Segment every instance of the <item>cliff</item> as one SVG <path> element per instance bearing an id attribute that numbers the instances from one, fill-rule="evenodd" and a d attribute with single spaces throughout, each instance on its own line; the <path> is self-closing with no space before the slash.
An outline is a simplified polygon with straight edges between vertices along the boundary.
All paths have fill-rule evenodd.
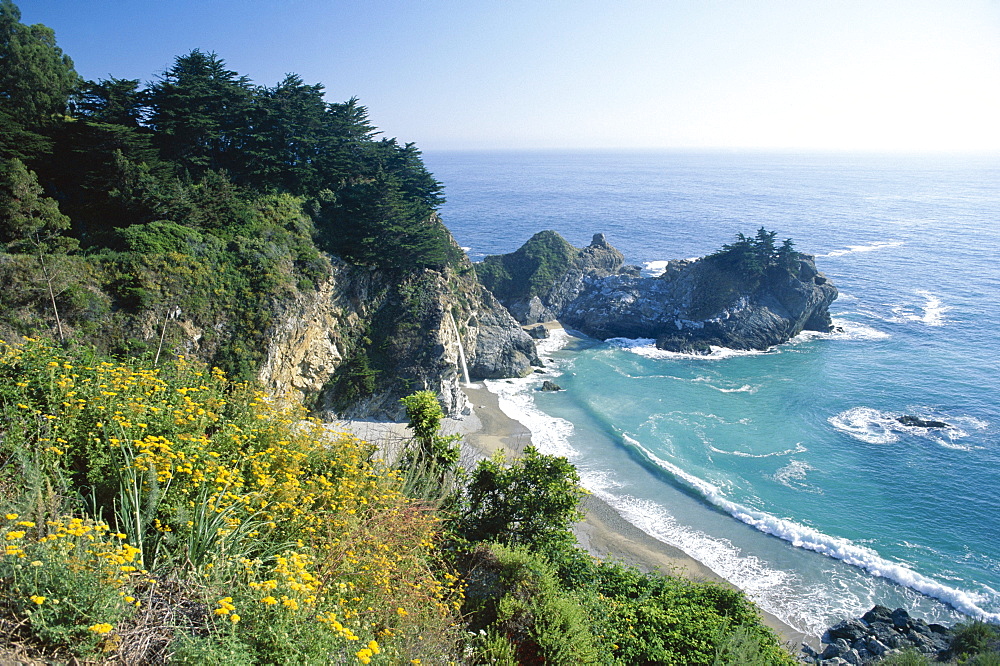
<path id="1" fill-rule="evenodd" d="M 813 257 L 797 253 L 787 264 L 771 266 L 759 274 L 747 274 L 716 256 L 695 260 L 670 261 L 662 276 L 642 278 L 636 268 L 607 260 L 618 253 L 598 234 L 591 246 L 580 251 L 581 260 L 567 265 L 544 284 L 537 284 L 529 300 L 522 294 L 502 301 L 523 324 L 537 322 L 537 316 L 547 316 L 595 338 L 655 338 L 659 347 L 670 351 L 707 352 L 710 346 L 761 350 L 786 341 L 804 330 L 828 331 L 832 329 L 828 308 L 837 295 L 837 289 L 816 269 Z M 582 256 L 602 257 L 603 261 L 587 264 Z M 508 265 L 508 259 L 487 259 L 499 265 Z M 539 303 L 542 308 L 524 308 L 524 304 Z"/>
<path id="2" fill-rule="evenodd" d="M 407 275 L 392 274 L 335 260 L 331 274 L 314 292 L 300 293 L 280 304 L 273 327 L 266 333 L 267 348 L 259 379 L 271 393 L 310 402 L 316 411 L 333 415 L 402 417 L 399 398 L 418 390 L 434 390 L 450 415 L 468 410 L 467 398 L 460 388 L 463 377 L 461 358 L 463 351 L 471 379 L 525 376 L 538 361 L 533 341 L 488 291 L 477 282 L 469 264 L 444 271 L 425 270 Z"/>

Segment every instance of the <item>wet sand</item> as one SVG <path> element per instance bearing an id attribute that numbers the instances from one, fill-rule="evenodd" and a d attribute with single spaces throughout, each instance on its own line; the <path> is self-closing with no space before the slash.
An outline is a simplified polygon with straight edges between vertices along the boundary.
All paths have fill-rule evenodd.
<path id="1" fill-rule="evenodd" d="M 573 529 L 581 547 L 597 558 L 615 560 L 634 566 L 644 572 L 657 571 L 698 581 L 707 581 L 731 585 L 708 567 L 677 548 L 662 542 L 643 532 L 620 516 L 611 506 L 594 496 L 588 496 L 583 500 L 584 520 Z M 499 397 L 478 383 L 463 388 L 473 409 L 471 413 L 462 417 L 445 419 L 442 423 L 442 434 L 463 434 L 461 464 L 470 469 L 477 460 L 490 457 L 500 450 L 509 458 L 518 456 L 531 441 L 531 433 L 524 425 L 508 416 L 499 408 Z M 405 424 L 380 421 L 347 421 L 330 424 L 331 429 L 349 431 L 367 440 L 379 443 L 385 458 L 392 460 L 400 447 L 411 435 Z M 796 630 L 770 614 L 761 611 L 764 622 L 775 631 L 793 654 L 797 654 L 803 641 L 819 648 L 819 640 Z"/>
<path id="2" fill-rule="evenodd" d="M 620 516 L 611 506 L 594 496 L 587 496 L 583 503 L 585 519 L 573 529 L 581 546 L 599 559 L 610 559 L 634 566 L 644 572 L 657 571 L 698 581 L 709 581 L 731 585 L 709 568 L 677 548 L 662 542 L 643 532 Z M 464 444 L 475 457 L 488 457 L 501 448 L 508 457 L 517 456 L 530 441 L 530 431 L 519 422 L 509 417 L 500 409 L 498 396 L 480 385 L 465 388 L 474 413 L 459 423 L 452 432 L 463 432 Z M 764 622 L 776 632 L 793 654 L 798 654 L 801 644 L 807 642 L 815 647 L 819 647 L 819 640 L 796 630 L 772 615 L 761 611 Z"/>

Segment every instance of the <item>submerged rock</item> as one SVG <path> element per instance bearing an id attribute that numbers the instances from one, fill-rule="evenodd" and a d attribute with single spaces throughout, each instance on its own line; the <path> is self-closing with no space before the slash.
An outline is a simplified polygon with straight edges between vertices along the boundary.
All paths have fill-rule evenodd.
<path id="1" fill-rule="evenodd" d="M 926 420 L 916 416 L 910 415 L 905 415 L 896 418 L 896 420 L 903 425 L 907 426 L 925 428 L 947 428 L 951 426 L 948 423 L 936 420 Z"/>

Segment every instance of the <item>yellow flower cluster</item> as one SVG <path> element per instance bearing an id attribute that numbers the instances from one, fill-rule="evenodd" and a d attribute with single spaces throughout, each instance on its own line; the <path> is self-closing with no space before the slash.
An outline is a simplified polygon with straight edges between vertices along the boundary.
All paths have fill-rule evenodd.
<path id="1" fill-rule="evenodd" d="M 460 585 L 454 577 L 438 580 L 433 569 L 441 523 L 431 510 L 403 496 L 401 475 L 373 461 L 374 446 L 355 437 L 336 433 L 244 385 L 229 383 L 217 369 L 209 372 L 183 359 L 158 371 L 110 362 L 86 364 L 64 360 L 61 351 L 37 342 L 14 347 L 0 342 L 0 376 L 18 376 L 13 403 L 34 428 L 27 447 L 44 453 L 46 469 L 64 479 L 73 475 L 117 493 L 117 477 L 132 479 L 138 505 L 156 504 L 155 520 L 148 522 L 145 538 L 186 548 L 175 555 L 221 583 L 215 612 L 219 621 L 249 626 L 254 622 L 288 621 L 307 631 L 323 630 L 351 645 L 363 637 L 371 642 L 354 654 L 364 664 L 381 650 L 374 638 L 389 639 L 417 622 L 448 623 L 461 603 Z M 75 518 L 52 521 L 41 528 L 13 524 L 0 530 L 9 556 L 26 557 L 22 543 L 32 529 L 41 543 L 82 545 L 91 565 L 109 568 L 108 583 L 120 587 L 128 575 L 144 567 L 140 551 L 103 523 Z M 232 554 L 271 551 L 279 555 L 248 560 Z M 206 543 L 207 553 L 197 560 L 192 543 Z"/>

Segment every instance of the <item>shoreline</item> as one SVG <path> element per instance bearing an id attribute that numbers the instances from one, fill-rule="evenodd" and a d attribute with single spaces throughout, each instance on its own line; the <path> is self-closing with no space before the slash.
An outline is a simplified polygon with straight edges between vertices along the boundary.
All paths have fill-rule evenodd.
<path id="1" fill-rule="evenodd" d="M 581 504 L 586 517 L 572 529 L 581 547 L 595 557 L 619 561 L 635 567 L 644 572 L 656 571 L 697 581 L 713 582 L 735 588 L 736 587 L 702 563 L 681 550 L 652 537 L 622 518 L 609 504 L 592 495 L 588 495 Z M 520 454 L 524 446 L 531 443 L 531 434 L 527 427 L 504 413 L 499 406 L 499 397 L 480 384 L 463 388 L 474 412 L 463 420 L 449 419 L 449 432 L 460 432 L 463 436 L 463 445 L 471 449 L 470 453 L 480 458 L 488 457 L 498 450 L 503 450 L 507 457 L 514 457 Z M 763 622 L 775 632 L 793 655 L 798 655 L 803 642 L 815 647 L 821 646 L 818 638 L 799 631 L 758 607 Z"/>
<path id="2" fill-rule="evenodd" d="M 594 495 L 587 495 L 581 503 L 585 518 L 572 529 L 581 547 L 598 559 L 619 561 L 645 572 L 655 572 L 738 588 L 704 564 L 678 548 L 652 537 L 624 519 L 614 508 Z M 499 405 L 499 396 L 480 383 L 462 387 L 472 411 L 461 417 L 447 417 L 442 421 L 441 434 L 461 434 L 462 440 L 460 464 L 468 468 L 502 450 L 507 458 L 518 457 L 531 442 L 531 432 L 526 426 L 504 413 Z M 411 436 L 406 423 L 382 421 L 353 420 L 329 423 L 330 429 L 350 432 L 363 439 L 378 443 L 389 458 Z M 797 630 L 773 615 L 757 607 L 764 624 L 773 630 L 793 655 L 798 655 L 803 644 L 821 648 L 820 638 Z"/>

